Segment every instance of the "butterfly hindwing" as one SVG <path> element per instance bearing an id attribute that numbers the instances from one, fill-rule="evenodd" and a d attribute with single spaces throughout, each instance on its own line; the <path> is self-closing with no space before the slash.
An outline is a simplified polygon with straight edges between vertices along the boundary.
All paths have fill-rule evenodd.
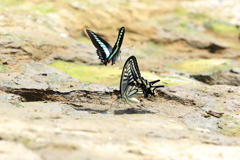
<path id="1" fill-rule="evenodd" d="M 132 83 L 130 83 L 127 87 L 123 94 L 124 94 L 124 97 L 131 97 L 135 95 L 138 91 L 138 87 Z"/>

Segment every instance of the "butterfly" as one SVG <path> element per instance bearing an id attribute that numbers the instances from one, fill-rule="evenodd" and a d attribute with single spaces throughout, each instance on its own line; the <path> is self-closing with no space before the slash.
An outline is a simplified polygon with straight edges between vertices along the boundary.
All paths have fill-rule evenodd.
<path id="1" fill-rule="evenodd" d="M 138 102 L 140 101 L 136 99 L 131 96 L 135 96 L 143 94 L 145 99 L 146 97 L 147 99 L 148 95 L 154 95 L 155 88 L 164 87 L 163 85 L 153 86 L 156 83 L 160 81 L 161 80 L 157 80 L 149 82 L 141 76 L 141 74 L 138 65 L 137 60 L 135 56 L 132 56 L 128 58 L 124 65 L 120 82 L 120 93 L 121 95 L 117 98 L 121 98 L 125 100 L 125 101 Z"/>
<path id="2" fill-rule="evenodd" d="M 161 80 L 157 80 L 149 82 L 141 76 L 141 74 L 139 70 L 137 60 L 135 56 L 132 56 L 128 58 L 124 65 L 120 82 L 120 93 L 121 95 L 117 98 L 120 98 L 124 100 L 125 102 L 129 101 L 132 102 L 139 103 L 139 100 L 138 100 L 132 96 L 137 96 L 143 94 L 145 99 L 146 98 L 147 98 L 150 93 L 150 95 L 154 95 L 155 88 L 164 87 L 163 85 L 153 86 L 156 83 L 160 81 Z"/>
<path id="3" fill-rule="evenodd" d="M 112 61 L 112 65 L 115 64 L 115 63 L 119 56 L 121 52 L 120 50 L 122 43 L 124 37 L 125 29 L 124 27 L 121 27 L 119 31 L 118 37 L 116 42 L 113 48 L 112 47 L 110 44 L 101 37 L 92 31 L 87 29 L 86 30 L 87 33 L 93 44 L 97 49 L 97 51 L 96 51 L 99 57 L 99 58 L 104 65 L 105 63 L 105 67 L 110 61 Z"/>

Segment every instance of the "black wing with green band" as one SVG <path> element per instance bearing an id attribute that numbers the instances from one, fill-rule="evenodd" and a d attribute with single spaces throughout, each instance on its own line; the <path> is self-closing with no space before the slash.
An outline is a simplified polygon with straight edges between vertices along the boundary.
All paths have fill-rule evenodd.
<path id="1" fill-rule="evenodd" d="M 101 37 L 92 31 L 87 29 L 86 30 L 87 33 L 93 44 L 97 49 L 97 51 L 96 51 L 99 57 L 99 58 L 103 64 L 107 65 L 111 60 L 112 62 L 112 66 L 116 62 L 121 52 L 120 50 L 122 43 L 124 37 L 125 29 L 124 27 L 121 27 L 119 31 L 118 37 L 116 42 L 113 48 L 112 47 L 110 44 Z"/>

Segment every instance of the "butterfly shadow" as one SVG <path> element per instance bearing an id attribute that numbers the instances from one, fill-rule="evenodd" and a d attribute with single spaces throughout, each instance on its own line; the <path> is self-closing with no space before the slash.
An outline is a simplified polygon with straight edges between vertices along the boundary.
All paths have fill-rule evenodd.
<path id="1" fill-rule="evenodd" d="M 86 108 L 80 109 L 81 108 L 76 108 L 72 107 L 77 111 L 86 111 L 90 113 L 91 114 L 99 114 L 97 113 L 103 114 L 107 114 L 108 109 L 101 109 L 103 110 L 99 109 Z"/>
<path id="2" fill-rule="evenodd" d="M 152 114 L 155 112 L 149 109 L 144 109 L 144 104 L 137 104 L 139 105 L 134 104 L 134 106 L 127 102 L 120 102 L 122 101 L 118 99 L 112 102 L 113 103 L 117 101 L 119 103 L 115 106 L 116 105 L 112 106 L 111 104 L 111 106 L 108 110 L 108 112 L 112 113 L 116 115 L 131 114 Z M 123 106 L 125 107 L 118 106 L 121 104 L 125 105 Z M 128 109 L 127 105 L 130 106 Z"/>
<path id="3" fill-rule="evenodd" d="M 150 110 L 144 109 L 140 109 L 132 107 L 132 108 L 123 109 L 115 110 L 114 111 L 115 116 L 116 115 L 131 114 L 153 114 L 154 112 Z"/>
<path id="4" fill-rule="evenodd" d="M 81 104 L 77 104 L 71 103 L 72 104 L 67 103 L 69 106 L 70 104 L 72 108 L 77 111 L 86 111 L 90 113 L 91 114 L 97 114 L 98 113 L 103 114 L 107 114 L 108 109 L 95 109 L 87 107 L 85 107 Z"/>

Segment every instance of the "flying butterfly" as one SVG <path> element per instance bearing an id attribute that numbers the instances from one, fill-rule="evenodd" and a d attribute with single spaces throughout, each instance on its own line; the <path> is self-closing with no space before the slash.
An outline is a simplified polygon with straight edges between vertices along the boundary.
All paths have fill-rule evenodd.
<path id="1" fill-rule="evenodd" d="M 87 29 L 86 30 L 86 31 L 94 46 L 96 47 L 97 51 L 96 51 L 99 57 L 99 58 L 104 65 L 105 63 L 105 67 L 111 60 L 112 62 L 112 66 L 116 62 L 121 52 L 120 50 L 122 43 L 124 37 L 125 29 L 124 27 L 121 27 L 119 31 L 118 37 L 116 42 L 113 48 L 107 41 L 106 41 L 101 37 L 92 31 Z"/>

